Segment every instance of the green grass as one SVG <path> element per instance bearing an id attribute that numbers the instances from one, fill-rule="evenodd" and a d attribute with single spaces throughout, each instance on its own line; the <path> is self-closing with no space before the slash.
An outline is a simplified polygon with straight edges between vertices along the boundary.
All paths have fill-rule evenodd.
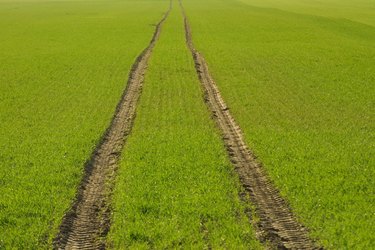
<path id="1" fill-rule="evenodd" d="M 345 19 L 370 25 L 375 26 L 375 1 L 371 0 L 326 0 L 322 1 L 308 0 L 238 0 L 248 4 L 254 6 L 270 8 L 275 8 L 287 11 L 311 15 L 324 16 L 333 18 L 337 19 L 341 19 L 341 23 Z"/>
<path id="2" fill-rule="evenodd" d="M 154 31 L 153 24 L 157 23 L 168 6 L 168 1 L 31 1 L 0 1 L 0 179 L 0 249 L 37 249 L 48 248 L 65 211 L 69 208 L 82 175 L 84 164 L 105 129 L 108 125 L 126 82 L 128 72 L 137 55 L 146 47 Z"/>
<path id="3" fill-rule="evenodd" d="M 248 144 L 255 152 L 301 221 L 311 229 L 311 235 L 328 249 L 371 249 L 375 244 L 375 209 L 375 100 L 375 6 L 372 0 L 327 0 L 323 2 L 288 0 L 185 0 L 185 4 L 192 27 L 194 42 L 207 60 L 223 96 L 244 132 Z M 165 0 L 122 1 L 86 0 L 24 0 L 20 1 L 0 0 L 0 249 L 44 249 L 50 247 L 65 211 L 69 208 L 82 175 L 83 166 L 109 122 L 123 90 L 130 67 L 137 55 L 147 46 L 155 27 L 170 3 Z M 239 185 L 237 176 L 229 163 L 218 132 L 204 103 L 191 56 L 185 45 L 182 18 L 175 0 L 175 7 L 163 30 L 150 62 L 134 128 L 124 152 L 114 198 L 114 223 L 108 240 L 115 248 L 206 248 L 261 248 L 243 211 L 245 206 L 238 199 Z"/>
<path id="4" fill-rule="evenodd" d="M 256 249 L 260 247 L 255 238 L 252 228 L 243 212 L 244 208 L 238 199 L 239 186 L 238 179 L 228 160 L 218 132 L 203 101 L 202 92 L 195 71 L 191 55 L 185 45 L 183 21 L 179 8 L 175 0 L 173 10 L 163 27 L 160 39 L 157 43 L 150 61 L 133 130 L 127 142 L 118 174 L 114 200 L 114 217 L 109 239 L 115 249 L 172 249 L 176 248 L 191 249 L 203 249 L 210 246 L 214 249 L 226 248 L 247 249 Z M 202 222 L 208 233 L 203 233 Z"/>
<path id="5" fill-rule="evenodd" d="M 192 27 L 193 37 L 197 48 L 206 57 L 213 75 L 232 113 L 244 131 L 247 142 L 265 166 L 274 182 L 288 200 L 300 220 L 311 229 L 311 235 L 319 240 L 326 248 L 341 249 L 370 249 L 375 243 L 374 195 L 375 179 L 375 102 L 375 27 L 348 20 L 287 12 L 275 9 L 254 7 L 236 1 L 222 0 L 194 1 L 184 1 Z M 368 9 L 374 17 L 374 9 Z"/>

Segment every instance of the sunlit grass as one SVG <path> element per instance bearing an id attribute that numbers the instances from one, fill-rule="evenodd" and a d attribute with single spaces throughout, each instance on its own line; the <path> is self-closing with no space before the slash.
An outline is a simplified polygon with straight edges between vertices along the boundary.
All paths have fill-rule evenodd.
<path id="1" fill-rule="evenodd" d="M 185 44 L 183 21 L 176 1 L 174 9 L 163 27 L 161 36 L 154 50 L 148 69 L 133 131 L 125 147 L 122 163 L 118 173 L 117 183 L 114 200 L 114 216 L 110 239 L 115 249 L 172 249 L 176 248 L 189 249 L 204 249 L 210 247 L 214 249 L 259 249 L 252 227 L 244 213 L 244 208 L 239 199 L 239 184 L 233 168 L 229 162 L 219 134 L 203 101 L 202 92 L 195 71 L 191 55 Z"/>
<path id="2" fill-rule="evenodd" d="M 108 125 L 126 83 L 128 72 L 137 55 L 147 46 L 154 30 L 154 25 L 161 18 L 168 5 L 168 1 L 86 1 L 64 2 L 36 1 L 32 2 L 11 1 L 0 3 L 0 195 L 0 249 L 35 249 L 46 248 L 50 244 L 64 213 L 69 207 L 73 199 L 83 171 L 84 165 L 103 132 Z"/>
<path id="3" fill-rule="evenodd" d="M 194 43 L 207 59 L 212 73 L 232 113 L 242 128 L 248 143 L 262 161 L 273 180 L 290 203 L 296 214 L 311 230 L 311 235 L 321 241 L 324 246 L 339 249 L 370 249 L 374 244 L 374 198 L 375 110 L 374 100 L 375 92 L 375 28 L 360 23 L 332 18 L 298 14 L 272 9 L 257 8 L 234 1 L 185 1 L 192 28 Z"/>

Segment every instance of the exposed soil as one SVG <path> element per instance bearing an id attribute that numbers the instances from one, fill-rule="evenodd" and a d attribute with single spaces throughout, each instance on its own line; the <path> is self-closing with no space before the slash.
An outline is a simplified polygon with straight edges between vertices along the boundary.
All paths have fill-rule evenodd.
<path id="1" fill-rule="evenodd" d="M 206 225 L 207 221 L 207 219 L 206 218 L 202 216 L 200 222 L 200 230 L 202 234 L 203 240 L 205 245 L 204 249 L 211 250 L 212 248 L 212 247 L 210 243 L 210 234 L 208 229 Z"/>
<path id="2" fill-rule="evenodd" d="M 148 60 L 159 37 L 162 25 L 167 17 L 171 9 L 171 5 L 169 9 L 165 14 L 160 22 L 156 25 L 156 29 L 152 38 L 148 46 L 138 57 L 134 63 L 130 72 L 126 88 L 119 103 L 118 103 L 115 114 L 109 126 L 85 167 L 85 173 L 78 190 L 75 201 L 70 210 L 66 213 L 60 226 L 58 234 L 54 241 L 54 249 L 105 249 L 105 237 L 110 229 L 111 209 L 111 196 L 114 184 L 115 175 L 121 153 L 127 137 L 131 131 L 136 112 L 136 107 L 141 91 Z"/>
<path id="3" fill-rule="evenodd" d="M 183 6 L 180 2 L 185 21 L 186 41 L 194 59 L 196 70 L 204 91 L 204 99 L 210 110 L 222 133 L 225 146 L 230 159 L 234 166 L 239 176 L 241 182 L 244 188 L 248 192 L 251 202 L 256 206 L 256 215 L 260 218 L 255 226 L 258 238 L 269 247 L 273 249 L 320 249 L 309 237 L 307 229 L 299 223 L 286 202 L 281 196 L 279 192 L 271 182 L 260 163 L 256 161 L 254 156 L 245 143 L 241 129 L 230 114 L 229 109 L 225 103 L 214 81 L 209 72 L 208 67 L 202 55 L 194 48 L 191 31 Z M 251 216 L 249 211 L 248 215 Z"/>

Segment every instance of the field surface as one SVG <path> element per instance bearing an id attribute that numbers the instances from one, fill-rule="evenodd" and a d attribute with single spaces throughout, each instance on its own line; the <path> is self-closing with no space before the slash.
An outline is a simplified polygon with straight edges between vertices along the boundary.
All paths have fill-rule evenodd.
<path id="1" fill-rule="evenodd" d="M 310 0 L 305 1 L 301 0 L 239 0 L 242 2 L 252 6 L 276 9 L 313 16 L 312 15 L 324 17 L 329 17 L 341 23 L 359 22 L 360 23 L 375 26 L 375 1 L 369 0 L 326 0 L 322 1 Z"/>
<path id="2" fill-rule="evenodd" d="M 218 133 L 203 102 L 201 89 L 196 75 L 192 58 L 185 44 L 183 20 L 177 1 L 174 1 L 172 11 L 163 27 L 161 36 L 154 50 L 149 64 L 133 130 L 124 151 L 122 163 L 119 170 L 114 200 L 114 217 L 110 239 L 115 249 L 130 249 L 170 249 L 178 247 L 203 249 L 208 248 L 229 248 L 234 245 L 239 249 L 256 249 L 260 246 L 244 212 L 244 207 L 239 200 L 239 182 L 228 160 Z"/>
<path id="3" fill-rule="evenodd" d="M 65 211 L 70 207 L 83 172 L 84 165 L 109 123 L 126 83 L 126 79 L 131 66 L 137 55 L 147 46 L 154 30 L 154 26 L 161 17 L 168 5 L 166 1 L 92 1 L 80 2 L 76 1 L 64 2 L 36 1 L 32 2 L 0 2 L 0 171 L 0 248 L 40 249 L 50 244 Z"/>
<path id="4" fill-rule="evenodd" d="M 235 1 L 220 1 L 212 0 L 203 2 L 197 1 L 186 1 L 187 13 L 190 19 L 196 47 L 204 54 L 225 101 L 244 132 L 248 143 L 268 171 L 274 182 L 288 200 L 301 221 L 309 227 L 313 236 L 319 239 L 324 246 L 330 248 L 367 249 L 374 245 L 374 176 L 375 105 L 374 101 L 375 91 L 375 28 L 369 25 L 332 18 L 298 14 L 274 9 L 256 7 Z"/>
<path id="5" fill-rule="evenodd" d="M 45 0 L 0 1 L 0 249 L 40 249 L 82 247 L 97 248 L 105 243 L 107 248 L 124 249 L 196 248 L 201 249 L 261 249 L 265 247 L 287 246 L 291 242 L 321 246 L 327 249 L 371 249 L 375 244 L 375 69 L 375 2 L 371 0 L 263 0 L 180 0 L 186 12 L 187 23 L 177 0 L 172 0 L 172 11 L 167 13 L 170 0 Z"/>

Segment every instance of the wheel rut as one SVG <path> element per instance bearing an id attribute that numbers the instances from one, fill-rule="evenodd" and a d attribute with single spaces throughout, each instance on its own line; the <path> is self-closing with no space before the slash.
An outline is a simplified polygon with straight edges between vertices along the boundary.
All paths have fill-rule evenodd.
<path id="1" fill-rule="evenodd" d="M 204 58 L 194 47 L 190 26 L 183 6 L 180 0 L 180 6 L 185 22 L 185 31 L 187 45 L 191 52 L 195 63 L 196 70 L 204 92 L 204 98 L 207 105 L 211 111 L 214 119 L 221 131 L 226 149 L 229 157 L 234 166 L 236 171 L 243 186 L 250 198 L 250 202 L 256 206 L 256 214 L 259 218 L 259 222 L 255 225 L 257 236 L 261 242 L 265 243 L 267 247 L 274 249 L 321 249 L 308 235 L 308 230 L 298 222 L 287 203 L 281 196 L 279 192 L 271 182 L 265 171 L 260 163 L 256 161 L 255 157 L 246 144 L 241 130 L 231 115 L 210 73 L 206 62 Z M 241 195 L 243 199 L 246 199 L 246 195 Z M 248 215 L 251 220 L 251 211 Z"/>
<path id="2" fill-rule="evenodd" d="M 150 43 L 136 59 L 131 69 L 125 90 L 117 106 L 115 113 L 109 126 L 85 166 L 85 172 L 77 192 L 76 198 L 70 209 L 65 215 L 59 228 L 59 232 L 54 240 L 53 245 L 53 249 L 105 249 L 105 238 L 110 228 L 111 210 L 111 194 L 113 189 L 116 170 L 117 170 L 119 159 L 127 137 L 130 134 L 136 114 L 136 106 L 141 93 L 144 77 L 147 67 L 148 60 L 159 37 L 162 26 L 171 11 L 172 5 L 172 1 L 168 10 L 157 25 Z"/>

